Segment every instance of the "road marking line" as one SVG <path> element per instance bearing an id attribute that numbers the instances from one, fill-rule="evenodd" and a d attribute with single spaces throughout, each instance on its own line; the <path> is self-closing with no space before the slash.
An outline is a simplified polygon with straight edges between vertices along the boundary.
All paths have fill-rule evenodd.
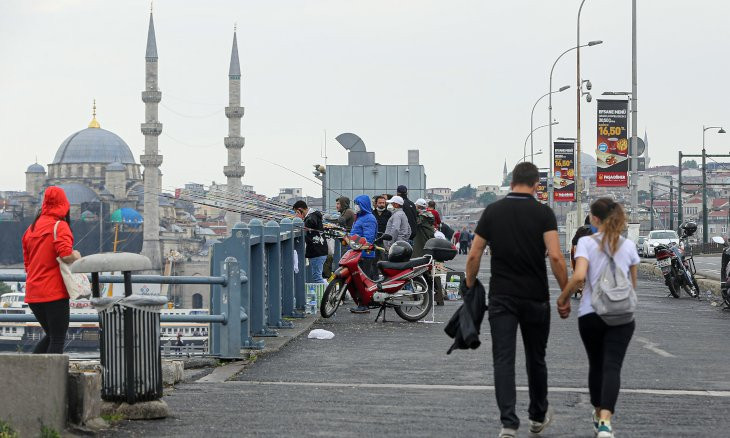
<path id="1" fill-rule="evenodd" d="M 496 388 L 492 385 L 448 385 L 436 384 L 432 385 L 422 384 L 390 384 L 346 383 L 324 382 L 298 382 L 264 381 L 228 381 L 227 384 L 235 384 L 255 386 L 259 385 L 280 386 L 316 387 L 337 388 L 362 388 L 385 389 L 426 390 L 485 391 L 492 391 Z M 621 392 L 627 393 L 657 395 L 701 396 L 716 397 L 730 397 L 730 391 L 716 390 L 696 390 L 662 389 L 622 388 Z M 549 387 L 549 392 L 558 393 L 589 393 L 588 388 L 566 387 Z M 527 386 L 518 386 L 516 390 L 524 392 L 529 391 Z"/>
<path id="2" fill-rule="evenodd" d="M 662 349 L 657 347 L 659 344 L 653 342 L 645 338 L 637 336 L 633 338 L 645 345 L 643 347 L 663 357 L 677 357 L 672 354 Z"/>

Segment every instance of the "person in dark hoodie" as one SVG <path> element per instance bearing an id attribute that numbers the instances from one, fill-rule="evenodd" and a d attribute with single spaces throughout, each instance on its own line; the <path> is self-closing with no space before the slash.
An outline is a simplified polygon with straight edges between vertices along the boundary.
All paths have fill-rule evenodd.
<path id="1" fill-rule="evenodd" d="M 309 262 L 314 283 L 327 283 L 327 281 L 323 276 L 323 269 L 328 253 L 328 247 L 326 239 L 323 233 L 324 229 L 323 218 L 322 213 L 311 208 L 309 208 L 305 201 L 299 200 L 294 203 L 293 208 L 297 216 L 303 220 L 306 228 L 305 241 L 305 256 Z"/>
<path id="2" fill-rule="evenodd" d="M 397 188 L 397 195 L 401 197 L 404 201 L 402 208 L 408 219 L 409 224 L 411 229 L 411 235 L 409 239 L 412 242 L 415 236 L 417 228 L 417 220 L 419 213 L 415 205 L 412 201 L 408 199 L 407 194 L 408 188 L 404 185 L 399 185 Z"/>
<path id="3" fill-rule="evenodd" d="M 25 301 L 28 305 L 45 332 L 45 336 L 37 343 L 33 351 L 34 354 L 62 354 L 70 317 L 69 296 L 61 274 L 57 258 L 63 262 L 69 264 L 80 258 L 80 253 L 73 249 L 74 238 L 70 228 L 70 219 L 69 215 L 70 205 L 64 192 L 60 187 L 52 186 L 45 190 L 42 206 L 34 221 L 22 236 L 22 243 L 25 269 L 27 274 Z"/>
<path id="4" fill-rule="evenodd" d="M 337 223 L 347 231 L 351 230 L 356 218 L 354 211 L 350 207 L 350 199 L 345 196 L 340 196 L 336 201 L 336 208 L 340 215 Z"/>
<path id="5" fill-rule="evenodd" d="M 373 243 L 376 239 L 378 224 L 376 219 L 372 212 L 370 199 L 368 195 L 359 195 L 355 200 L 355 211 L 357 218 L 351 231 L 350 236 L 356 235 L 365 238 L 368 243 Z M 376 250 L 362 251 L 360 262 L 360 266 L 363 271 L 368 277 L 373 278 L 376 272 Z M 350 311 L 354 313 L 369 313 L 369 308 L 361 305 L 356 307 L 351 308 Z"/>

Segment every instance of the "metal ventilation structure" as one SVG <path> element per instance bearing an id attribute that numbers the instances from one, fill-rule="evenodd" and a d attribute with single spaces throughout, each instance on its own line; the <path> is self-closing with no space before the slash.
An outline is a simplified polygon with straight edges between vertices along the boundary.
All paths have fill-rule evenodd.
<path id="1" fill-rule="evenodd" d="M 336 139 L 348 152 L 348 165 L 353 166 L 370 166 L 375 165 L 375 156 L 374 152 L 367 152 L 366 147 L 362 139 L 354 133 L 343 133 L 336 137 Z"/>

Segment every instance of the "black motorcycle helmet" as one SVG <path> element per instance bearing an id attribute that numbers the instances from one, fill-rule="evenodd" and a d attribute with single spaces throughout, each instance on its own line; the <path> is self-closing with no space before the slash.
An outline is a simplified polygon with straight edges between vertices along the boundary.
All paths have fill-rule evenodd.
<path id="1" fill-rule="evenodd" d="M 408 243 L 404 241 L 398 241 L 391 245 L 388 256 L 388 260 L 391 262 L 404 262 L 410 260 L 413 252 L 412 246 Z"/>
<path id="2" fill-rule="evenodd" d="M 696 232 L 698 228 L 696 223 L 692 221 L 686 221 L 688 222 L 684 222 L 681 226 L 682 231 L 683 229 L 683 234 L 687 236 L 691 236 Z"/>

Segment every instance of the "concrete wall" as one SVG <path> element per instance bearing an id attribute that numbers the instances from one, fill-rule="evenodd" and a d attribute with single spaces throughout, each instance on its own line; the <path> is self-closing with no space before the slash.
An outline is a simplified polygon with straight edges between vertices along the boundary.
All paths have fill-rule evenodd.
<path id="1" fill-rule="evenodd" d="M 54 429 L 60 433 L 65 428 L 67 409 L 67 390 L 68 356 L 61 355 L 0 354 L 0 369 L 3 373 L 2 386 L 0 393 L 0 420 L 7 422 L 18 432 L 21 437 L 32 437 L 40 435 L 41 424 Z"/>

